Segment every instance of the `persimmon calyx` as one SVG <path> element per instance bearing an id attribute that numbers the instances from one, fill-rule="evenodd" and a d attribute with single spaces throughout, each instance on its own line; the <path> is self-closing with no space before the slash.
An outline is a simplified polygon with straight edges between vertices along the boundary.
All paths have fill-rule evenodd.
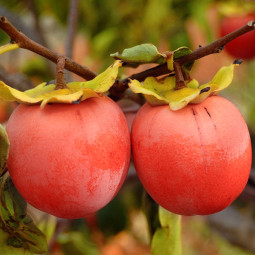
<path id="1" fill-rule="evenodd" d="M 117 60 L 109 67 L 103 72 L 94 78 L 93 80 L 81 82 L 71 82 L 67 84 L 67 88 L 55 90 L 56 84 L 48 84 L 45 82 L 39 85 L 34 88 L 27 90 L 23 92 L 17 90 L 5 84 L 4 82 L 0 81 L 0 99 L 7 101 L 16 101 L 20 103 L 27 104 L 41 104 L 42 109 L 47 103 L 78 103 L 92 97 L 99 97 L 103 93 L 107 92 L 114 83 L 117 77 L 119 69 L 122 66 L 123 62 L 119 60 Z"/>
<path id="2" fill-rule="evenodd" d="M 201 85 L 194 79 L 186 83 L 186 87 L 175 91 L 175 86 L 176 80 L 174 76 L 169 77 L 159 80 L 154 77 L 147 77 L 143 83 L 136 80 L 130 80 L 128 84 L 131 90 L 135 93 L 142 93 L 145 97 L 148 103 L 152 105 L 160 105 L 169 104 L 171 110 L 178 110 L 183 108 L 190 103 L 194 103 L 195 104 L 200 103 L 208 97 L 216 94 L 230 85 L 233 79 L 234 67 L 240 65 L 236 62 L 230 65 L 222 67 L 215 75 L 211 81 L 205 84 Z"/>

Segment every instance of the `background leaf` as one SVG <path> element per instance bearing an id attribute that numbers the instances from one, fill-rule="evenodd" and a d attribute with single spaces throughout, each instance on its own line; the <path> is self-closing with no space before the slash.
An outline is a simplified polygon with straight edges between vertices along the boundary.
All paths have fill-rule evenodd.
<path id="1" fill-rule="evenodd" d="M 176 255 L 180 255 L 182 254 L 181 247 L 181 216 L 179 215 L 174 214 L 168 211 L 161 207 L 159 207 L 159 220 L 162 228 L 158 228 L 153 237 L 151 247 L 151 255 L 169 255 L 173 254 Z"/>
<path id="2" fill-rule="evenodd" d="M 152 44 L 142 44 L 130 48 L 124 49 L 122 53 L 117 52 L 113 54 L 110 55 L 116 59 L 119 59 L 124 61 L 131 65 L 136 66 L 140 64 L 149 63 L 163 63 L 166 57 L 164 54 L 159 53 L 156 47 Z"/>
<path id="3" fill-rule="evenodd" d="M 7 134 L 4 127 L 1 124 L 0 126 L 0 176 L 2 176 L 7 170 L 7 168 L 6 164 L 8 156 L 9 150 L 9 142 Z"/>

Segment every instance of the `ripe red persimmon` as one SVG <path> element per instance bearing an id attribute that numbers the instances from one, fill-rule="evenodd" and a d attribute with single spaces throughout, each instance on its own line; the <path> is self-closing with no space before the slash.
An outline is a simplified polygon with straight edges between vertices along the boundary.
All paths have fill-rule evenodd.
<path id="1" fill-rule="evenodd" d="M 10 142 L 8 165 L 10 175 L 16 187 L 23 197 L 32 205 L 38 209 L 62 218 L 81 218 L 100 209 L 113 199 L 123 183 L 128 170 L 130 159 L 130 135 L 126 120 L 120 108 L 109 98 L 104 96 L 96 98 L 90 98 L 78 104 L 57 104 L 47 105 L 41 110 L 39 105 L 19 105 L 11 116 L 7 124 L 7 131 Z"/>
<path id="2" fill-rule="evenodd" d="M 255 31 L 251 31 L 233 40 L 227 44 L 226 44 L 225 48 L 227 52 L 235 58 L 239 58 L 247 60 L 252 59 L 255 57 Z M 221 23 L 220 28 L 220 35 L 223 36 L 234 31 L 235 30 L 245 25 L 250 21 L 254 21 L 255 19 L 255 14 L 245 14 L 247 15 L 239 16 L 230 16 L 224 17 Z"/>
<path id="3" fill-rule="evenodd" d="M 171 212 L 182 215 L 205 215 L 215 213 L 227 207 L 243 190 L 247 182 L 251 167 L 251 145 L 249 133 L 245 122 L 240 112 L 230 101 L 218 96 L 213 96 L 198 104 L 191 104 L 178 111 L 171 111 L 168 105 L 160 106 L 151 106 L 147 103 L 140 109 L 133 123 L 131 135 L 131 140 L 134 164 L 138 175 L 145 189 L 158 204 Z"/>

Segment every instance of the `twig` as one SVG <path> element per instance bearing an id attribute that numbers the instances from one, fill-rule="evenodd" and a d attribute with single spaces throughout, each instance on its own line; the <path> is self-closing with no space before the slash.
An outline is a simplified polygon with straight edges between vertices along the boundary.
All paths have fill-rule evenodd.
<path id="1" fill-rule="evenodd" d="M 25 1 L 32 15 L 34 22 L 34 27 L 37 34 L 38 35 L 39 43 L 46 47 L 47 47 L 47 45 L 46 41 L 44 37 L 44 32 L 43 34 L 42 28 L 39 21 L 39 14 L 35 4 L 34 0 L 27 0 Z"/>
<path id="2" fill-rule="evenodd" d="M 70 10 L 68 20 L 67 36 L 66 47 L 66 55 L 68 58 L 72 58 L 72 55 L 74 38 L 77 26 L 78 18 L 78 12 L 79 0 L 70 0 Z"/>
<path id="3" fill-rule="evenodd" d="M 16 73 L 10 74 L 1 66 L 0 67 L 0 80 L 7 84 L 8 85 L 21 91 L 24 91 L 32 88 L 33 86 L 32 82 L 25 76 L 24 75 L 20 73 Z"/>
<path id="4" fill-rule="evenodd" d="M 10 38 L 10 39 L 18 44 L 20 48 L 23 48 L 29 50 L 38 54 L 52 61 L 52 62 L 57 63 L 58 58 L 60 55 L 37 43 L 27 37 L 22 33 L 17 30 L 5 17 L 0 16 L 0 29 L 2 29 Z M 97 74 L 85 67 L 75 62 L 69 58 L 66 58 L 65 68 L 70 71 L 82 77 L 87 80 L 90 80 L 94 78 Z"/>
<path id="5" fill-rule="evenodd" d="M 79 0 L 70 0 L 70 10 L 68 18 L 67 38 L 66 45 L 66 55 L 68 58 L 72 58 L 73 48 L 75 33 L 77 28 L 78 18 L 78 12 Z M 68 77 L 69 75 L 67 72 L 66 74 L 66 78 L 68 81 Z"/>
<path id="6" fill-rule="evenodd" d="M 181 66 L 211 54 L 220 53 L 223 49 L 225 45 L 229 42 L 242 35 L 255 29 L 255 21 L 250 21 L 248 24 L 234 31 L 206 46 L 202 47 L 202 46 L 197 49 L 191 53 L 179 58 L 174 60 L 175 64 L 177 62 Z M 166 63 L 154 67 L 139 73 L 134 74 L 122 80 L 116 81 L 114 85 L 110 90 L 111 94 L 115 95 L 119 95 L 125 91 L 128 87 L 127 85 L 129 79 L 135 79 L 139 81 L 143 81 L 145 79 L 150 76 L 154 76 L 155 77 L 167 74 L 173 73 L 168 70 Z"/>
<path id="7" fill-rule="evenodd" d="M 242 27 L 204 47 L 200 47 L 191 53 L 179 58 L 173 61 L 176 62 L 181 66 L 187 63 L 189 63 L 203 57 L 211 54 L 218 53 L 222 50 L 227 43 L 240 36 L 255 29 L 255 21 L 250 21 L 248 24 Z M 0 28 L 7 34 L 8 34 L 12 41 L 16 42 L 19 46 L 21 48 L 27 49 L 36 53 L 50 60 L 55 63 L 57 63 L 59 55 L 44 47 L 36 43 L 27 37 L 10 24 L 6 18 L 0 16 Z M 139 73 L 134 74 L 124 80 L 116 81 L 110 92 L 117 95 L 123 94 L 127 87 L 129 79 L 136 79 L 142 82 L 146 77 L 151 76 L 155 77 L 171 73 L 168 69 L 166 62 L 165 64 L 159 65 L 155 67 Z M 86 68 L 68 58 L 66 58 L 65 69 L 66 69 L 88 80 L 93 79 L 97 74 Z"/>
<path id="8" fill-rule="evenodd" d="M 248 24 L 230 33 L 225 36 L 218 39 L 212 43 L 208 45 L 199 48 L 193 51 L 193 52 L 175 60 L 175 62 L 177 62 L 181 65 L 191 62 L 211 54 L 220 53 L 221 51 L 227 43 L 244 34 L 253 30 L 255 30 L 255 21 L 253 21 Z M 140 81 L 144 80 L 146 77 L 151 76 L 158 76 L 169 73 L 169 70 L 167 69 L 167 65 L 166 63 L 157 66 L 153 68 L 147 70 L 140 73 L 135 74 L 129 77 L 129 78 L 134 79 L 136 79 Z"/>

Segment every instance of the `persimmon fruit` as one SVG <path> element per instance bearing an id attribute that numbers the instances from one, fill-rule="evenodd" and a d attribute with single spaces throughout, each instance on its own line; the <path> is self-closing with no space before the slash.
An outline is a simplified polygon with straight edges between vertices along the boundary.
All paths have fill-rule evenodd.
<path id="1" fill-rule="evenodd" d="M 21 105 L 17 107 L 11 116 L 7 124 L 7 131 L 10 142 L 10 148 L 8 162 L 9 173 L 16 187 L 23 197 L 32 205 L 40 210 L 62 218 L 82 218 L 99 210 L 112 200 L 122 185 L 127 174 L 130 160 L 130 135 L 125 116 L 115 102 L 105 96 L 90 98 L 78 104 L 56 104 L 46 105 L 43 110 L 37 105 Z"/>
<path id="2" fill-rule="evenodd" d="M 247 60 L 253 59 L 255 56 L 255 31 L 251 31 L 247 33 L 243 35 L 242 35 L 228 43 L 225 47 L 226 51 L 234 58 L 239 58 Z M 255 14 L 250 13 L 252 14 L 239 15 L 235 16 L 225 16 L 222 20 L 220 26 L 220 36 L 224 36 L 245 25 L 250 21 L 254 21 L 255 19 Z"/>
<path id="3" fill-rule="evenodd" d="M 149 195 L 160 205 L 171 212 L 182 215 L 205 215 L 215 213 L 222 210 L 232 203 L 243 190 L 247 182 L 251 167 L 251 142 L 247 126 L 239 110 L 229 101 L 219 96 L 212 96 L 199 104 L 191 104 L 178 111 L 171 111 L 168 105 L 158 106 L 152 106 L 147 103 L 138 111 L 132 126 L 131 139 L 133 158 L 138 176 Z"/>

